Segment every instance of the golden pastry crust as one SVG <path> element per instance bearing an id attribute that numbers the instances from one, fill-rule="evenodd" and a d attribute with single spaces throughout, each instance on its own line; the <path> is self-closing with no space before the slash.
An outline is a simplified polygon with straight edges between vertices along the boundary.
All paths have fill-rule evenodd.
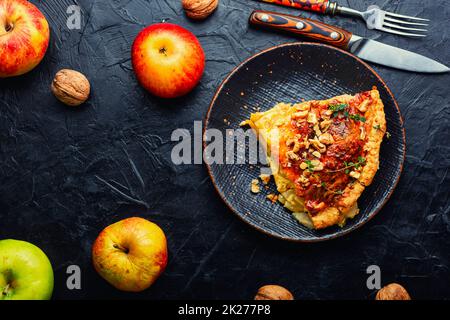
<path id="1" fill-rule="evenodd" d="M 343 225 L 346 219 L 354 217 L 359 211 L 357 201 L 366 186 L 370 185 L 378 169 L 380 146 L 386 131 L 386 124 L 383 104 L 378 91 L 375 89 L 355 95 L 343 95 L 326 100 L 301 102 L 295 105 L 280 103 L 266 112 L 252 114 L 249 120 L 242 124 L 248 124 L 256 131 L 260 140 L 265 143 L 272 171 L 280 195 L 279 199 L 289 210 L 293 211 L 295 217 L 301 217 L 302 223 L 319 230 L 336 224 Z M 310 218 L 305 224 L 305 216 Z"/>

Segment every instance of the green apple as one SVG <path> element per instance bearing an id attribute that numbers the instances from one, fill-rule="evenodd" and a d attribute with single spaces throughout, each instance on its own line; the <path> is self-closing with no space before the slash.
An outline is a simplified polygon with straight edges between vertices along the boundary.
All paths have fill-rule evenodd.
<path id="1" fill-rule="evenodd" d="M 6 240 L 0 240 L 0 300 L 49 300 L 52 296 L 54 281 L 53 270 L 50 261 L 42 250 L 30 243 L 22 241 L 8 239 Z"/>

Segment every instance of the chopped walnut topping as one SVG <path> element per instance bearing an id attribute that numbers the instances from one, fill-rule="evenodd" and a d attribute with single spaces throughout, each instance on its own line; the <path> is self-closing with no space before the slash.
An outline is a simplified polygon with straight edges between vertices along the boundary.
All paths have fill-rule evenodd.
<path id="1" fill-rule="evenodd" d="M 287 146 L 289 147 L 295 143 L 295 139 L 294 138 L 290 138 L 286 140 L 286 146 Z"/>
<path id="2" fill-rule="evenodd" d="M 260 188 L 258 179 L 253 179 L 251 183 L 251 192 L 256 194 L 260 192 Z"/>
<path id="3" fill-rule="evenodd" d="M 366 136 L 366 134 L 364 126 L 360 126 L 360 134 L 359 138 L 360 140 L 364 140 Z"/>
<path id="4" fill-rule="evenodd" d="M 320 153 L 324 153 L 326 150 L 326 146 L 322 143 L 316 138 L 314 139 L 309 139 L 309 141 L 315 149 L 319 151 Z"/>
<path id="5" fill-rule="evenodd" d="M 370 100 L 367 99 L 360 104 L 355 107 L 361 112 L 364 113 L 367 111 Z"/>
<path id="6" fill-rule="evenodd" d="M 322 119 L 329 120 L 333 113 L 333 111 L 328 109 L 326 110 L 324 110 L 321 114 Z"/>
<path id="7" fill-rule="evenodd" d="M 321 153 L 317 151 L 313 151 L 315 152 L 312 152 L 312 155 L 317 158 L 321 158 Z"/>
<path id="8" fill-rule="evenodd" d="M 352 178 L 357 179 L 359 179 L 361 175 L 361 173 L 357 171 L 351 171 L 349 174 Z"/>
<path id="9" fill-rule="evenodd" d="M 304 187 L 306 187 L 310 185 L 310 182 L 308 178 L 303 175 L 302 175 L 298 178 L 297 182 L 301 184 Z"/>
<path id="10" fill-rule="evenodd" d="M 299 161 L 300 159 L 300 158 L 296 153 L 291 150 L 292 151 L 288 151 L 286 154 L 286 156 L 290 159 L 295 161 Z"/>
<path id="11" fill-rule="evenodd" d="M 303 144 L 304 148 L 308 149 L 310 147 L 310 143 L 308 137 L 305 137 L 303 141 Z"/>
<path id="12" fill-rule="evenodd" d="M 321 131 L 318 124 L 316 124 L 315 126 L 314 124 L 313 130 L 314 130 L 316 135 L 319 136 L 323 133 Z"/>
<path id="13" fill-rule="evenodd" d="M 332 135 L 329 133 L 323 133 L 323 134 L 319 136 L 319 141 L 322 143 L 327 145 L 332 144 L 334 143 L 334 139 Z"/>
<path id="14" fill-rule="evenodd" d="M 293 146 L 292 151 L 295 153 L 299 151 L 302 146 L 302 143 L 299 141 L 300 135 L 296 135 L 295 137 L 291 138 L 290 138 L 286 141 L 286 145 L 289 147 Z"/>
<path id="15" fill-rule="evenodd" d="M 323 163 L 318 160 L 312 160 L 311 163 L 314 167 L 311 169 L 314 171 L 321 171 L 325 168 L 324 167 Z"/>
<path id="16" fill-rule="evenodd" d="M 297 140 L 296 139 L 294 146 L 292 150 L 295 153 L 297 153 L 300 149 L 302 145 L 302 143 L 301 143 Z"/>
<path id="17" fill-rule="evenodd" d="M 330 126 L 331 125 L 333 121 L 331 120 L 324 120 L 320 123 L 320 127 L 323 131 L 327 131 Z"/>
<path id="18" fill-rule="evenodd" d="M 315 113 L 314 112 L 310 112 L 308 115 L 308 117 L 307 122 L 312 124 L 316 124 L 317 122 L 317 117 Z"/>

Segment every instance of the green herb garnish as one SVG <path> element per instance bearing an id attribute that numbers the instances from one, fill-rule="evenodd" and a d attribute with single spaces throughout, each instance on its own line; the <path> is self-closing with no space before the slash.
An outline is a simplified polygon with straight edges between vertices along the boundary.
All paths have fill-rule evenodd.
<path id="1" fill-rule="evenodd" d="M 311 160 L 305 160 L 304 162 L 307 164 L 308 168 L 309 171 L 311 172 L 315 171 L 313 170 L 315 166 L 313 165 Z"/>
<path id="2" fill-rule="evenodd" d="M 344 160 L 344 167 L 340 169 L 332 171 L 328 171 L 328 173 L 331 173 L 343 171 L 347 174 L 351 173 L 350 172 L 351 167 L 352 168 L 357 169 L 355 170 L 362 168 L 360 167 L 366 164 L 366 160 L 364 157 L 360 156 L 359 156 L 357 162 L 345 162 Z"/>
<path id="3" fill-rule="evenodd" d="M 348 106 L 348 104 L 337 104 L 335 105 L 329 105 L 329 110 L 333 111 L 333 115 L 332 113 L 333 118 L 337 117 L 339 113 L 340 112 L 345 110 Z"/>
<path id="4" fill-rule="evenodd" d="M 358 114 L 353 114 L 349 115 L 349 118 L 354 120 L 357 121 L 366 122 L 366 118 L 362 116 L 361 116 Z"/>
<path id="5" fill-rule="evenodd" d="M 343 112 L 343 116 L 346 118 L 349 118 L 354 120 L 357 121 L 365 122 L 366 120 L 366 118 L 357 114 L 350 114 L 348 110 L 345 110 L 348 108 L 348 104 L 337 104 L 335 105 L 329 105 L 329 110 L 333 111 L 332 117 L 334 118 L 338 116 L 340 112 Z"/>

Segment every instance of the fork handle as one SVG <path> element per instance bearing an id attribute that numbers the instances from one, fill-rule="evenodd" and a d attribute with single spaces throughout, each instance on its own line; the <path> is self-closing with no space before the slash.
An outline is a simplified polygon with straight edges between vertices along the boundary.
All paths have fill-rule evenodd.
<path id="1" fill-rule="evenodd" d="M 279 13 L 257 10 L 252 13 L 250 17 L 249 22 L 251 25 L 264 27 L 287 32 L 298 35 L 340 48 L 347 49 L 349 42 L 352 37 L 352 33 L 340 28 L 317 21 Z"/>
<path id="2" fill-rule="evenodd" d="M 329 11 L 337 5 L 335 3 L 328 0 L 258 0 L 267 3 L 271 3 L 284 6 L 291 7 L 307 11 L 319 12 L 324 14 L 329 13 L 333 13 Z"/>

